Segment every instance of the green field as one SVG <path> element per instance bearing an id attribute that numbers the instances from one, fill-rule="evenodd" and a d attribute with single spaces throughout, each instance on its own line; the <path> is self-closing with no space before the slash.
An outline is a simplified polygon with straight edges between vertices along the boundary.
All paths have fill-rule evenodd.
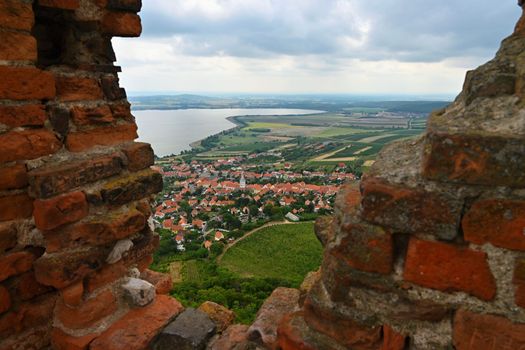
<path id="1" fill-rule="evenodd" d="M 225 268 L 244 277 L 277 278 L 287 280 L 297 285 L 301 283 L 307 273 L 318 268 L 322 258 L 322 248 L 313 231 L 313 223 L 302 223 L 298 224 L 276 225 L 262 229 L 251 236 L 239 242 L 226 253 L 221 261 L 220 266 Z"/>

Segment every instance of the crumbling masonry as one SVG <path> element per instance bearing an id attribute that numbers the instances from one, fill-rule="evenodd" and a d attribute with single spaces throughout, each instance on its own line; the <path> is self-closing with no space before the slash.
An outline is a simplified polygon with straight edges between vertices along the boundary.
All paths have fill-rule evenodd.
<path id="1" fill-rule="evenodd" d="M 148 168 L 154 161 L 150 145 L 136 142 L 136 128 L 124 90 L 119 87 L 115 58 L 110 41 L 113 36 L 139 36 L 141 0 L 0 0 L 0 350 L 30 349 L 95 350 L 143 350 L 183 308 L 176 300 L 162 294 L 170 288 L 171 280 L 147 270 L 158 241 L 147 222 L 150 215 L 149 197 L 162 189 L 162 176 Z M 513 35 L 505 40 L 495 59 L 468 74 L 463 91 L 452 105 L 431 115 L 427 131 L 421 139 L 397 143 L 386 148 L 358 188 L 349 184 L 339 193 L 335 218 L 318 221 L 316 232 L 326 248 L 322 268 L 309 292 L 301 297 L 302 309 L 282 318 L 274 345 L 285 349 L 473 349 L 525 349 L 525 17 L 520 20 Z"/>

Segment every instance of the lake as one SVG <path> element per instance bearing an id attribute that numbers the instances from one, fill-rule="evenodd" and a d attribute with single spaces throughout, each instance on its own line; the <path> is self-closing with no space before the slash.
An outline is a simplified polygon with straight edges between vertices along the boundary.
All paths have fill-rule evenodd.
<path id="1" fill-rule="evenodd" d="M 133 111 L 138 127 L 139 141 L 147 142 L 151 144 L 157 156 L 164 156 L 172 154 L 178 154 L 182 151 L 191 149 L 190 143 L 206 138 L 206 137 L 234 127 L 236 125 L 225 118 L 232 116 L 245 115 L 276 115 L 305 114 L 320 113 L 321 111 L 297 109 L 187 109 L 183 110 L 151 110 Z"/>

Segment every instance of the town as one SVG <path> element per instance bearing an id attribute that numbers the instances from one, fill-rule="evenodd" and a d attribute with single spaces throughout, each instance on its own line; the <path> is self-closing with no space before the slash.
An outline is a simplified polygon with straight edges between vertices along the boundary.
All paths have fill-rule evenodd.
<path id="1" fill-rule="evenodd" d="M 356 179 L 355 175 L 347 172 L 347 166 L 343 163 L 338 164 L 330 174 L 322 171 L 292 170 L 291 162 L 282 165 L 262 164 L 254 164 L 253 160 L 266 155 L 253 153 L 246 156 L 239 156 L 227 159 L 206 160 L 193 160 L 187 163 L 179 159 L 165 161 L 156 166 L 157 170 L 163 174 L 165 185 L 164 191 L 156 198 L 155 223 L 168 238 L 175 242 L 177 251 L 197 250 L 203 247 L 211 251 L 216 243 L 230 243 L 241 237 L 244 233 L 272 221 L 312 221 L 319 216 L 331 213 L 334 199 L 339 187 L 343 182 Z"/>

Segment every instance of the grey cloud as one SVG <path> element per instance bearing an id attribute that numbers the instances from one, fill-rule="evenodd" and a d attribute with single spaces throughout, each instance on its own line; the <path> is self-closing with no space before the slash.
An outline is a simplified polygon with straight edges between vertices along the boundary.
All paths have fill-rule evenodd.
<path id="1" fill-rule="evenodd" d="M 510 33 L 520 13 L 519 9 L 513 0 L 498 1 L 488 0 L 443 0 L 439 1 L 417 0 L 387 0 L 383 1 L 361 0 L 267 0 L 272 8 L 272 13 L 259 13 L 257 8 L 240 10 L 232 6 L 228 9 L 228 0 L 217 1 L 225 7 L 228 16 L 214 18 L 199 12 L 177 13 L 177 4 L 182 0 L 163 0 L 173 5 L 175 11 L 168 13 L 154 6 L 155 1 L 145 2 L 142 14 L 145 38 L 178 36 L 183 39 L 181 48 L 183 55 L 212 56 L 221 54 L 240 57 L 263 57 L 279 55 L 289 55 L 293 56 L 312 55 L 341 58 L 354 58 L 366 60 L 393 60 L 413 62 L 431 62 L 460 57 L 486 57 L 492 54 L 502 38 Z M 369 23 L 369 30 L 362 45 L 357 48 L 345 48 L 340 41 L 345 37 L 359 42 L 364 39 L 361 27 L 365 23 Z M 354 12 L 337 11 L 337 5 L 346 4 L 354 8 Z"/>

